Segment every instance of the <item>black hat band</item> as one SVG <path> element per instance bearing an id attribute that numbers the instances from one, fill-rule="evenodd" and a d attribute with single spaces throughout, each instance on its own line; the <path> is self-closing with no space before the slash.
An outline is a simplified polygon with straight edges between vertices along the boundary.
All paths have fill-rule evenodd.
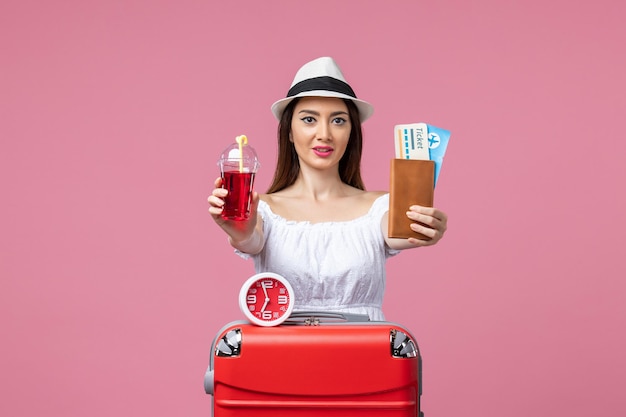
<path id="1" fill-rule="evenodd" d="M 347 83 L 332 77 L 326 76 L 322 76 L 304 80 L 296 84 L 290 88 L 287 94 L 287 97 L 295 96 L 303 92 L 321 90 L 331 91 L 343 94 L 355 98 L 357 98 L 352 88 Z"/>

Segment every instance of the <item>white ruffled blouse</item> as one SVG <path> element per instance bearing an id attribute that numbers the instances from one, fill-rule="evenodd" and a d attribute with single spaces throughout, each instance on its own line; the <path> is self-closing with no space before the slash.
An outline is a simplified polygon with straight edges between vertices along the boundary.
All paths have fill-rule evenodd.
<path id="1" fill-rule="evenodd" d="M 387 247 L 381 232 L 381 220 L 389 206 L 389 194 L 384 194 L 375 200 L 367 214 L 350 221 L 315 223 L 287 220 L 272 212 L 268 204 L 263 201 L 259 201 L 258 212 L 263 220 L 265 243 L 263 250 L 259 254 L 251 255 L 237 251 L 235 252 L 245 259 L 253 258 L 256 272 L 274 272 L 287 278 L 294 289 L 296 301 L 294 311 L 334 311 L 350 313 L 368 314 L 371 321 L 384 321 L 382 307 L 386 276 L 385 263 L 387 258 L 400 252 Z"/>

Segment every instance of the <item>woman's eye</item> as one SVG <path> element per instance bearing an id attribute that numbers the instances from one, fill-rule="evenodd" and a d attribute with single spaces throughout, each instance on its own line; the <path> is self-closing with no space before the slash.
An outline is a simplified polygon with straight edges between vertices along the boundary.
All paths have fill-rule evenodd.
<path id="1" fill-rule="evenodd" d="M 346 123 L 348 121 L 345 119 L 340 117 L 336 117 L 338 118 L 333 119 L 333 124 L 342 125 Z"/>
<path id="2" fill-rule="evenodd" d="M 310 124 L 308 123 L 312 123 L 316 120 L 314 118 L 310 116 L 307 116 L 301 119 L 304 123 Z"/>

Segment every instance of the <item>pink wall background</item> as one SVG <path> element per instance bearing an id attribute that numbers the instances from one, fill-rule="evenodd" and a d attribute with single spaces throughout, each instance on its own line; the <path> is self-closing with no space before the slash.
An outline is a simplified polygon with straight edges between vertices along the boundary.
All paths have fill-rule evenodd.
<path id="1" fill-rule="evenodd" d="M 265 190 L 272 174 L 276 125 L 268 106 L 285 93 L 298 66 L 321 55 L 335 56 L 359 96 L 375 104 L 377 113 L 365 125 L 365 178 L 369 189 L 387 189 L 393 124 L 424 121 L 453 131 L 436 194 L 436 204 L 450 215 L 449 232 L 438 246 L 404 253 L 389 262 L 385 308 L 388 319 L 408 326 L 418 338 L 425 361 L 423 408 L 427 416 L 617 416 L 626 414 L 626 294 L 624 250 L 626 195 L 625 143 L 621 127 L 626 115 L 626 55 L 624 51 L 626 8 L 623 1 L 434 1 L 336 2 L 159 0 L 58 1 L 6 0 L 0 4 L 0 234 L 1 416 L 201 416 L 209 414 L 211 397 L 204 394 L 202 383 L 214 335 L 225 323 L 242 318 L 235 303 L 240 284 L 253 273 L 252 264 L 236 257 L 207 213 L 206 198 L 217 175 L 215 157 L 236 135 L 246 133 L 264 161 L 257 185 Z"/>

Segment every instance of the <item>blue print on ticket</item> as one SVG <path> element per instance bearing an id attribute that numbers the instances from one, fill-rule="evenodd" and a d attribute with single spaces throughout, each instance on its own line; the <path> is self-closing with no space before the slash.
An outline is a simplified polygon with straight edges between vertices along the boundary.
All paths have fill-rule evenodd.
<path id="1" fill-rule="evenodd" d="M 443 161 L 450 137 L 450 131 L 431 125 L 427 125 L 428 129 L 428 146 L 431 160 L 435 161 L 435 175 L 434 180 L 436 185 Z"/>

